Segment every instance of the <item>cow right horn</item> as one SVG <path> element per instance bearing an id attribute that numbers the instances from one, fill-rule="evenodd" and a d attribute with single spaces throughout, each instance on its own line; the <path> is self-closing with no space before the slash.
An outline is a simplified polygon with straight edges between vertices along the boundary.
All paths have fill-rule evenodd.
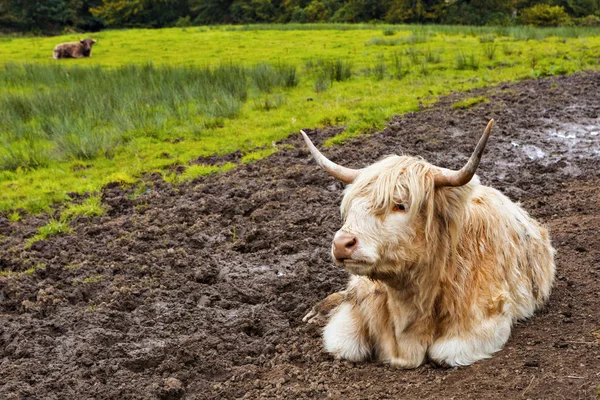
<path id="1" fill-rule="evenodd" d="M 360 170 L 344 167 L 333 162 L 324 156 L 314 145 L 305 132 L 301 130 L 301 133 L 311 153 L 320 167 L 322 168 L 332 176 L 337 179 L 347 184 L 351 184 L 360 174 Z"/>
<path id="2" fill-rule="evenodd" d="M 478 167 L 494 123 L 494 119 L 491 119 L 488 124 L 473 153 L 465 166 L 464 166 L 458 171 L 449 170 L 444 168 L 439 168 L 439 172 L 437 172 L 434 178 L 435 187 L 453 186 L 453 187 L 465 185 L 472 179 Z"/>

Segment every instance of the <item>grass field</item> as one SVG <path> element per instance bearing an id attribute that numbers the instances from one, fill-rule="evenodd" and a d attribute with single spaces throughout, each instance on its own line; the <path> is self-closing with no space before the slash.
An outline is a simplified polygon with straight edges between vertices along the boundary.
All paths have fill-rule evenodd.
<path id="1" fill-rule="evenodd" d="M 48 38 L 0 36 L 0 210 L 15 220 L 24 212 L 35 213 L 49 209 L 55 202 L 69 200 L 68 193 L 97 192 L 103 184 L 114 181 L 132 184 L 145 172 L 157 170 L 174 182 L 217 171 L 216 167 L 199 165 L 188 168 L 181 176 L 170 173 L 170 166 L 184 164 L 195 157 L 243 151 L 243 162 L 255 160 L 277 151 L 272 143 L 300 129 L 328 125 L 344 125 L 347 130 L 330 142 L 337 143 L 351 136 L 381 128 L 392 115 L 416 110 L 435 101 L 439 95 L 515 80 L 565 74 L 600 67 L 600 30 L 577 28 L 548 29 L 345 25 L 277 25 L 263 26 L 106 31 L 91 36 L 98 40 L 89 59 L 55 61 L 50 57 L 55 44 L 79 39 L 78 35 Z M 473 107 L 488 99 L 478 98 L 455 105 L 459 108 Z"/>

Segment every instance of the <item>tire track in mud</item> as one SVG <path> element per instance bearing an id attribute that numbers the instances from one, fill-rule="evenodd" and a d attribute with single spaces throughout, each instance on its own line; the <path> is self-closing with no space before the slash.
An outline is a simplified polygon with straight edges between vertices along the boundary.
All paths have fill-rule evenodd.
<path id="1" fill-rule="evenodd" d="M 592 398 L 600 379 L 599 345 L 592 333 L 600 328 L 600 255 L 599 232 L 600 72 L 497 86 L 444 97 L 430 109 L 393 118 L 381 132 L 356 138 L 345 145 L 324 150 L 332 160 L 357 168 L 393 153 L 417 154 L 437 165 L 455 169 L 465 162 L 490 117 L 498 121 L 478 172 L 483 182 L 501 190 L 549 227 L 557 253 L 558 278 L 547 310 L 516 326 L 506 347 L 493 358 L 465 368 L 446 370 L 427 365 L 412 371 L 396 370 L 380 363 L 356 364 L 331 359 L 322 349 L 319 326 L 301 324 L 301 317 L 316 301 L 343 287 L 348 276 L 329 261 L 330 240 L 340 224 L 338 208 L 343 186 L 318 169 L 298 139 L 293 134 L 275 155 L 223 174 L 206 177 L 173 188 L 156 173 L 144 177 L 150 190 L 136 198 L 132 189 L 109 183 L 103 190 L 102 200 L 110 212 L 100 218 L 75 220 L 73 234 L 38 242 L 27 250 L 23 244 L 48 217 L 32 217 L 15 225 L 0 216 L 0 269 L 18 272 L 34 267 L 33 272 L 0 277 L 0 398 L 191 398 L 397 398 Z M 467 110 L 453 110 L 450 105 L 461 98 L 484 95 L 490 101 Z M 318 145 L 340 129 L 306 130 Z M 213 158 L 199 162 L 222 162 Z"/>

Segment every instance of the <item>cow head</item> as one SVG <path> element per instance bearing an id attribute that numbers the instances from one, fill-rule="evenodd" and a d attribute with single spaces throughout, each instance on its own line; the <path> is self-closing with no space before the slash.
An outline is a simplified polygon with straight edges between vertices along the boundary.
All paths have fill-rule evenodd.
<path id="1" fill-rule="evenodd" d="M 465 212 L 464 204 L 471 190 L 469 185 L 478 166 L 494 122 L 491 119 L 468 163 L 459 172 L 437 167 L 419 158 L 404 156 L 390 156 L 378 162 L 359 170 L 347 168 L 334 163 L 319 152 L 305 133 L 301 132 L 308 147 L 318 164 L 330 174 L 348 185 L 345 191 L 341 206 L 343 227 L 335 234 L 332 245 L 332 254 L 335 262 L 353 274 L 382 279 L 390 275 L 394 276 L 434 256 L 432 243 L 449 236 L 443 233 L 452 228 L 452 221 L 461 220 L 460 216 Z M 474 179 L 474 185 L 479 181 Z"/>
<path id="2" fill-rule="evenodd" d="M 89 39 L 91 38 L 87 38 L 79 41 L 81 45 L 82 43 L 84 50 L 90 51 L 92 48 L 93 44 L 97 43 L 97 40 Z"/>

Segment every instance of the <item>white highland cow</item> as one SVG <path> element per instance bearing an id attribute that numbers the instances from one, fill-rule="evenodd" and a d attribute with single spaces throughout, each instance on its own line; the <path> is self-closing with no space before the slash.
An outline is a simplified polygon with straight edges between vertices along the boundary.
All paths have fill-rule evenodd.
<path id="1" fill-rule="evenodd" d="M 497 190 L 481 185 L 475 174 L 494 122 L 491 120 L 468 163 L 458 172 L 432 165 L 422 159 L 408 156 L 390 156 L 359 171 L 334 164 L 318 151 L 303 131 L 302 135 L 319 166 L 347 185 L 341 206 L 343 225 L 333 239 L 332 251 L 335 262 L 352 274 L 346 290 L 331 295 L 314 307 L 304 320 L 311 322 L 324 317 L 330 318 L 323 332 L 325 349 L 336 357 L 356 361 L 375 359 L 403 368 L 415 368 L 422 364 L 427 357 L 436 364 L 450 366 L 467 365 L 489 357 L 502 348 L 509 338 L 512 324 L 517 320 L 530 317 L 549 297 L 555 274 L 554 253 L 547 230 L 534 220 L 520 207 Z"/>

